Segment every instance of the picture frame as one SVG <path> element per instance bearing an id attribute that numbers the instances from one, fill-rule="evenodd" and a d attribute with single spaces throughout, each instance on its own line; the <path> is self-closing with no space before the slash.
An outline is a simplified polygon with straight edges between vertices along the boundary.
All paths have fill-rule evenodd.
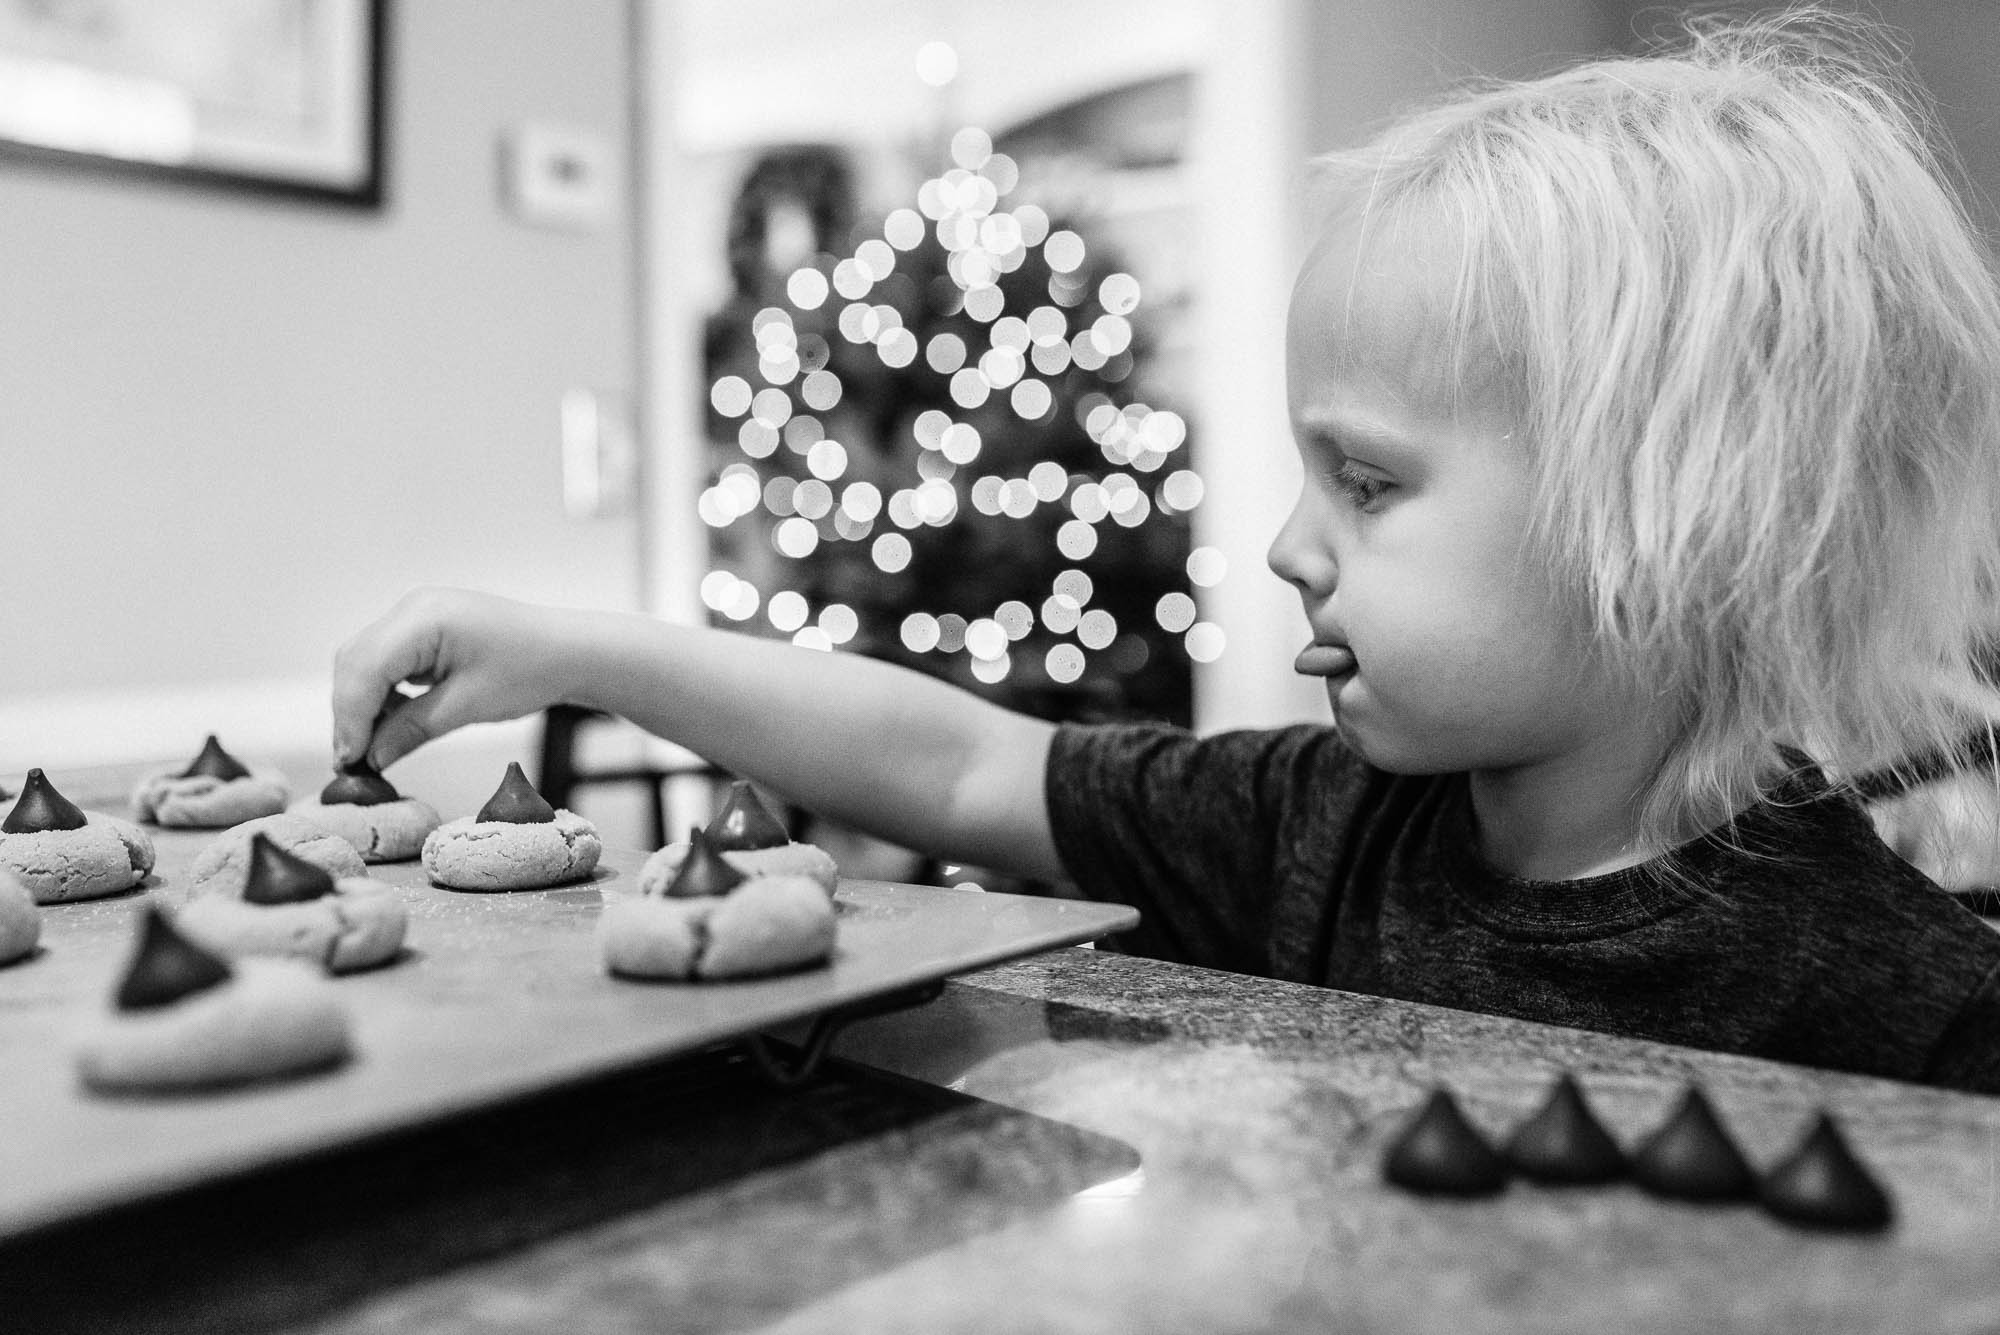
<path id="1" fill-rule="evenodd" d="M 384 143 L 388 0 L 0 0 L 0 168 L 12 162 L 150 178 L 196 186 L 246 190 L 359 208 L 379 208 L 384 201 Z"/>

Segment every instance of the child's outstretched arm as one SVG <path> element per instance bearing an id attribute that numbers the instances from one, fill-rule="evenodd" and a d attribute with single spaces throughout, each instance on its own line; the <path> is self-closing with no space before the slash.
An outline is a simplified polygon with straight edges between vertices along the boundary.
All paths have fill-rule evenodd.
<path id="1" fill-rule="evenodd" d="M 343 761 L 367 756 L 378 768 L 465 724 L 517 718 L 562 701 L 604 710 L 690 749 L 720 767 L 754 778 L 813 811 L 860 830 L 934 855 L 1046 880 L 1061 878 L 1043 796 L 1043 773 L 1052 727 L 924 675 L 856 655 L 816 651 L 720 630 L 675 625 L 640 615 L 540 607 L 468 591 L 428 589 L 414 592 L 343 645 L 336 656 L 333 696 L 335 754 Z M 392 689 L 402 681 L 430 686 L 426 694 L 399 704 Z"/>

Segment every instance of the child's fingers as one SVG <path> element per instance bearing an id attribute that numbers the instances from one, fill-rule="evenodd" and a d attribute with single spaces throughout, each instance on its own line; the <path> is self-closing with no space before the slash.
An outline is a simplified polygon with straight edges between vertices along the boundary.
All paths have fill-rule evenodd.
<path id="1" fill-rule="evenodd" d="M 379 771 L 428 742 L 476 719 L 460 705 L 461 699 L 477 692 L 467 692 L 462 683 L 447 681 L 418 696 L 392 695 L 388 706 L 374 725 L 372 739 L 365 744 L 369 763 Z"/>
<path id="2" fill-rule="evenodd" d="M 424 617 L 408 598 L 388 614 L 350 639 L 336 652 L 332 687 L 333 741 L 336 762 L 344 764 L 369 754 L 380 714 L 396 706 L 395 685 L 405 681 L 433 681 L 443 673 L 439 661 L 440 637 L 435 619 Z"/>

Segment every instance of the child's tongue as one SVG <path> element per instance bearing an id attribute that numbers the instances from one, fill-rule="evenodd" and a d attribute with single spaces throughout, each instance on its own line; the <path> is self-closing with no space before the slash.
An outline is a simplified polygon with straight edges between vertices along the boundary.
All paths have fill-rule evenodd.
<path id="1" fill-rule="evenodd" d="M 1295 671 L 1301 675 L 1324 676 L 1329 677 L 1341 675 L 1353 670 L 1357 663 L 1351 650 L 1345 647 L 1320 645 L 1316 644 L 1309 646 L 1298 655 L 1295 661 Z"/>

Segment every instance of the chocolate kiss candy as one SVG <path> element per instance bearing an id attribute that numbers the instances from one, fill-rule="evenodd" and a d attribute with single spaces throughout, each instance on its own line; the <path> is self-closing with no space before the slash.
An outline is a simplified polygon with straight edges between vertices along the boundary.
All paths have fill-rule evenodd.
<path id="1" fill-rule="evenodd" d="M 222 748 L 216 735 L 209 734 L 200 753 L 178 777 L 183 778 L 208 777 L 225 782 L 249 776 L 249 770 Z"/>
<path id="2" fill-rule="evenodd" d="M 478 813 L 476 819 L 482 822 L 492 821 L 525 824 L 548 823 L 555 819 L 555 810 L 528 781 L 518 762 L 510 762 L 502 783 Z"/>
<path id="3" fill-rule="evenodd" d="M 364 761 L 358 761 L 338 768 L 335 777 L 321 791 L 319 800 L 324 805 L 349 804 L 360 806 L 376 805 L 400 800 L 400 794 L 383 776 Z"/>
<path id="4" fill-rule="evenodd" d="M 747 879 L 743 873 L 722 857 L 709 838 L 700 829 L 690 829 L 689 849 L 674 877 L 661 892 L 663 897 L 678 898 L 715 897 L 725 895 Z"/>
<path id="5" fill-rule="evenodd" d="M 39 767 L 28 771 L 21 794 L 5 820 L 0 822 L 0 832 L 9 833 L 42 832 L 82 828 L 88 822 L 85 813 L 56 790 Z"/>
<path id="6" fill-rule="evenodd" d="M 155 903 L 148 903 L 140 915 L 138 943 L 114 998 L 115 1007 L 123 1012 L 164 1006 L 227 981 L 233 974 L 227 961 L 183 936 L 174 926 L 166 911 Z"/>
<path id="7" fill-rule="evenodd" d="M 1415 1192 L 1473 1197 L 1496 1193 L 1505 1186 L 1508 1174 L 1507 1164 L 1467 1120 L 1448 1091 L 1440 1087 L 1400 1133 L 1384 1159 L 1384 1176 L 1391 1182 Z"/>
<path id="8" fill-rule="evenodd" d="M 791 842 L 787 828 L 763 803 L 749 782 L 738 780 L 731 783 L 727 800 L 705 829 L 708 840 L 719 851 L 748 851 L 785 846 Z"/>
<path id="9" fill-rule="evenodd" d="M 1656 1195 L 1694 1201 L 1747 1200 L 1758 1194 L 1755 1174 L 1700 1089 L 1690 1085 L 1675 1113 L 1640 1143 L 1631 1155 L 1631 1172 L 1642 1187 Z"/>
<path id="10" fill-rule="evenodd" d="M 1805 1226 L 1832 1229 L 1877 1230 L 1889 1226 L 1894 1210 L 1887 1194 L 1852 1151 L 1831 1116 L 1822 1112 L 1812 1130 L 1793 1153 L 1774 1166 L 1763 1178 L 1759 1195 L 1765 1207 L 1774 1215 Z"/>
<path id="11" fill-rule="evenodd" d="M 252 836 L 249 865 L 243 895 L 244 901 L 266 905 L 274 905 L 307 902 L 335 892 L 334 879 L 326 870 L 281 848 L 261 832 Z"/>
<path id="12" fill-rule="evenodd" d="M 1579 1084 L 1566 1072 L 1558 1080 L 1541 1109 L 1517 1127 L 1505 1145 L 1506 1157 L 1525 1175 L 1549 1185 L 1580 1185 L 1606 1182 L 1622 1176 L 1628 1167 L 1622 1150 L 1589 1109 Z"/>

